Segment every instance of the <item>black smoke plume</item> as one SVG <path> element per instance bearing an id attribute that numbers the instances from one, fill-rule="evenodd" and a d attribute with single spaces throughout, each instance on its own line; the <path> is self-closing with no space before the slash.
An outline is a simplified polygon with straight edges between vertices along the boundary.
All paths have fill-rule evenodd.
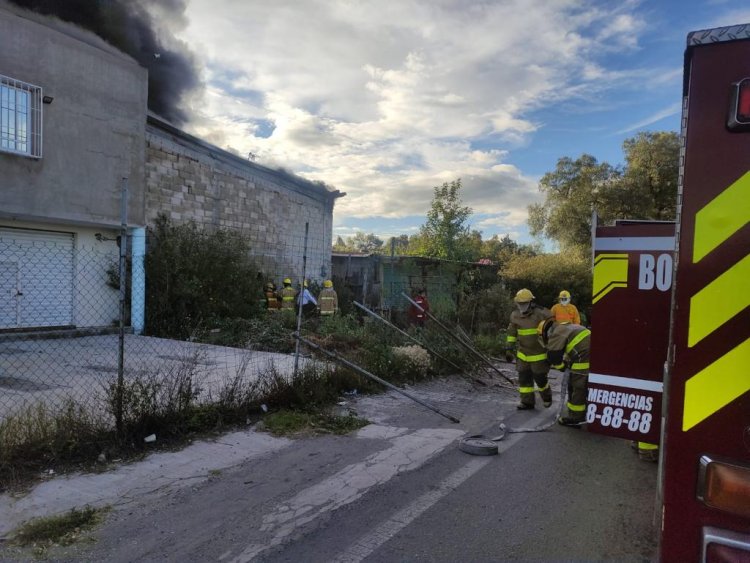
<path id="1" fill-rule="evenodd" d="M 148 105 L 151 110 L 177 125 L 183 125 L 187 119 L 187 115 L 180 105 L 183 96 L 200 84 L 191 53 L 185 46 L 176 51 L 171 45 L 182 45 L 171 36 L 169 48 L 157 36 L 152 18 L 145 7 L 147 2 L 159 2 L 162 9 L 167 8 L 174 16 L 176 22 L 184 17 L 185 0 L 102 0 L 9 0 L 14 4 L 41 14 L 50 15 L 92 31 L 110 44 L 134 58 L 148 70 Z"/>

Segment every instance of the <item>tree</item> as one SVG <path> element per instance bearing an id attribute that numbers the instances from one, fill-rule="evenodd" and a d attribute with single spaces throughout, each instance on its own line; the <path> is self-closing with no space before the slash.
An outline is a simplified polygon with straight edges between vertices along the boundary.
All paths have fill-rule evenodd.
<path id="1" fill-rule="evenodd" d="M 627 166 L 624 177 L 628 189 L 637 194 L 637 201 L 642 204 L 639 215 L 658 220 L 674 220 L 676 213 L 676 198 L 679 169 L 679 154 L 680 148 L 678 135 L 673 132 L 641 132 L 635 138 L 627 139 L 623 146 L 626 157 Z"/>
<path id="2" fill-rule="evenodd" d="M 461 179 L 446 183 L 434 188 L 434 194 L 430 209 L 427 214 L 426 222 L 421 228 L 414 242 L 422 247 L 423 255 L 437 258 L 462 261 L 471 259 L 471 249 L 474 245 L 474 236 L 469 231 L 467 222 L 472 213 L 471 207 L 463 206 L 459 193 L 461 188 Z"/>
<path id="3" fill-rule="evenodd" d="M 346 252 L 350 250 L 343 238 L 339 235 L 337 238 L 332 250 L 335 252 Z"/>
<path id="4" fill-rule="evenodd" d="M 623 147 L 626 164 L 623 170 L 614 167 L 605 162 L 599 163 L 593 156 L 585 154 L 575 160 L 565 157 L 559 159 L 555 170 L 544 175 L 538 187 L 545 197 L 544 203 L 529 206 L 529 227 L 533 236 L 543 235 L 558 242 L 563 250 L 581 249 L 585 252 L 590 246 L 591 213 L 596 210 L 602 222 L 607 223 L 624 218 L 666 220 L 674 219 L 675 214 L 679 152 L 679 140 L 677 134 L 671 132 L 639 133 L 636 137 L 625 140 Z"/>
<path id="5" fill-rule="evenodd" d="M 383 241 L 373 233 L 366 234 L 360 231 L 351 237 L 347 237 L 346 241 L 339 235 L 332 249 L 334 252 L 345 253 L 357 252 L 360 253 L 372 253 L 377 252 L 383 247 Z"/>
<path id="6" fill-rule="evenodd" d="M 606 163 L 599 163 L 594 156 L 585 154 L 575 160 L 568 157 L 559 158 L 555 171 L 545 174 L 540 181 L 539 188 L 545 196 L 545 203 L 529 205 L 529 217 L 528 222 L 532 236 L 543 235 L 558 242 L 563 250 L 590 245 L 591 221 L 592 210 L 596 209 L 601 212 L 601 201 L 600 194 L 621 180 L 621 172 Z"/>
<path id="7" fill-rule="evenodd" d="M 396 237 L 391 237 L 384 246 L 382 251 L 387 254 L 390 254 L 392 247 L 394 254 L 407 254 L 409 246 L 409 236 L 404 234 Z"/>
<path id="8" fill-rule="evenodd" d="M 360 231 L 353 236 L 347 239 L 347 246 L 354 248 L 357 252 L 370 253 L 378 252 L 383 245 L 383 240 L 378 237 L 373 233 L 366 234 Z"/>

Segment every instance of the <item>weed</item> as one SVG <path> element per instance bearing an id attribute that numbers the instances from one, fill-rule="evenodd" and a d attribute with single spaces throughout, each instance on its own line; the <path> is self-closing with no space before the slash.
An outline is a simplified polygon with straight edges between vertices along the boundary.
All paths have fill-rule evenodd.
<path id="1" fill-rule="evenodd" d="M 100 416 L 96 416 L 82 406 L 68 400 L 61 408 L 56 409 L 41 403 L 16 412 L 0 421 L 0 491 L 24 484 L 30 477 L 59 464 L 72 464 L 95 459 L 106 445 L 112 441 L 113 433 L 109 423 Z"/>
<path id="2" fill-rule="evenodd" d="M 34 519 L 20 526 L 13 534 L 12 543 L 19 546 L 28 546 L 33 545 L 44 548 L 56 544 L 67 546 L 73 543 L 78 539 L 83 531 L 89 530 L 101 522 L 108 508 L 97 509 L 86 507 L 80 510 L 74 509 L 64 514 Z"/>
<path id="3" fill-rule="evenodd" d="M 290 410 L 285 409 L 268 415 L 264 419 L 265 426 L 268 431 L 277 436 L 285 436 L 305 432 L 342 435 L 366 426 L 369 421 L 353 416 L 339 416 L 327 413 Z"/>

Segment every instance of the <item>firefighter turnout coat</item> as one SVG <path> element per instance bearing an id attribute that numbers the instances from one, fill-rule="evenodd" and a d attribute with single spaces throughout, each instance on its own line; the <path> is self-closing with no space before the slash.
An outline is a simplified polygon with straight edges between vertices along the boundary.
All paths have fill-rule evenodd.
<path id="1" fill-rule="evenodd" d="M 318 302 L 319 302 L 320 314 L 324 316 L 336 314 L 338 307 L 337 292 L 332 288 L 325 288 L 319 293 Z"/>
<path id="2" fill-rule="evenodd" d="M 585 419 L 587 385 L 589 369 L 590 339 L 591 332 L 584 327 L 576 324 L 567 324 L 553 323 L 546 335 L 546 345 L 548 352 L 548 358 L 552 366 L 557 369 L 564 369 L 566 362 L 570 367 L 570 376 L 568 388 L 568 399 L 567 406 L 570 417 L 574 419 Z"/>
<path id="3" fill-rule="evenodd" d="M 522 314 L 518 309 L 514 309 L 510 316 L 510 321 L 507 333 L 507 345 L 509 349 L 517 345 L 516 358 L 516 366 L 519 378 L 519 391 L 522 408 L 532 408 L 535 402 L 534 389 L 535 382 L 546 407 L 550 405 L 552 398 L 547 376 L 549 369 L 546 351 L 538 337 L 537 327 L 540 322 L 552 317 L 552 313 L 548 309 L 536 305 L 532 303 L 526 315 Z"/>
<path id="4" fill-rule="evenodd" d="M 296 292 L 294 288 L 290 286 L 286 286 L 280 291 L 281 301 L 281 310 L 294 310 L 295 306 L 294 302 L 296 294 Z"/>

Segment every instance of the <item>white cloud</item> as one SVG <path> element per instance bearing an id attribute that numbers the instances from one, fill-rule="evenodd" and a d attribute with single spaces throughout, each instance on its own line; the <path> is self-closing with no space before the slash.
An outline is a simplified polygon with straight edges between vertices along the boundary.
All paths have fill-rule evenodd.
<path id="1" fill-rule="evenodd" d="M 535 179 L 524 176 L 511 162 L 508 152 L 495 148 L 499 141 L 507 147 L 522 145 L 541 126 L 529 118 L 530 111 L 549 101 L 583 97 L 619 81 L 633 80 L 633 71 L 614 71 L 601 66 L 600 53 L 636 50 L 643 23 L 634 12 L 637 4 L 583 0 L 511 0 L 503 2 L 482 2 L 401 0 L 397 2 L 322 0 L 263 2 L 256 0 L 190 0 L 187 11 L 188 25 L 180 35 L 203 61 L 208 92 L 192 101 L 192 132 L 241 154 L 254 153 L 262 164 L 278 166 L 333 185 L 349 195 L 337 202 L 336 217 L 400 217 L 425 214 L 432 196 L 432 187 L 459 177 L 464 181 L 464 201 L 478 212 L 494 214 L 510 228 L 524 222 L 528 204 L 538 199 Z M 255 136 L 264 122 L 276 127 L 268 137 Z"/>
<path id="2" fill-rule="evenodd" d="M 634 131 L 655 123 L 663 119 L 680 113 L 681 109 L 681 104 L 677 102 L 643 119 L 617 131 L 616 133 L 620 134 Z"/>

